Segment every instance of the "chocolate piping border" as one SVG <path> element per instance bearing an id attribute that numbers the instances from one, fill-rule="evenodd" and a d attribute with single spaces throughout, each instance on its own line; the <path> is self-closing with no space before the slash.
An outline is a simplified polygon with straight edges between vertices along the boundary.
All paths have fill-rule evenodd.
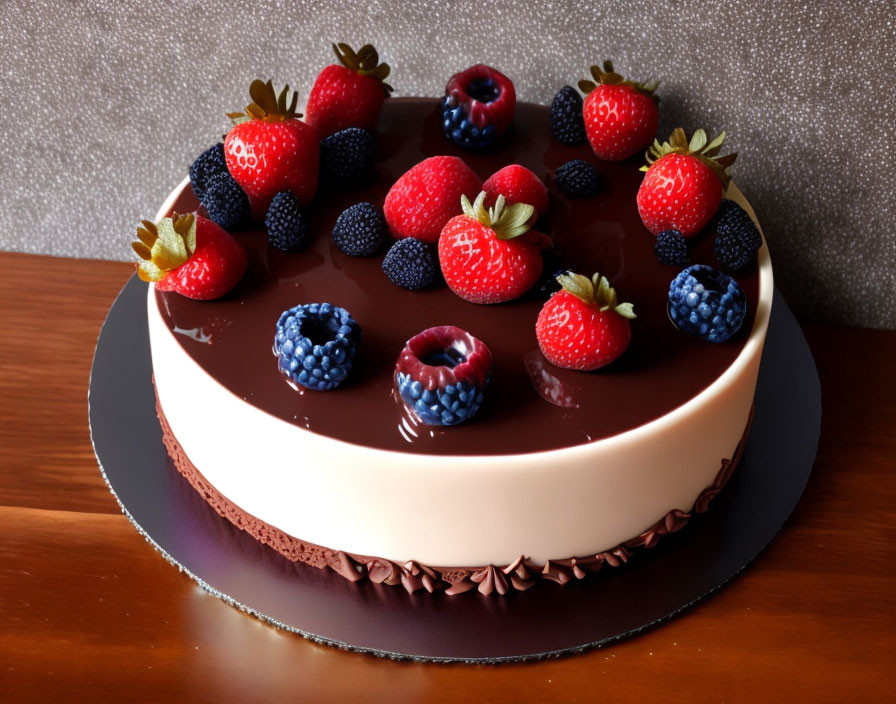
<path id="1" fill-rule="evenodd" d="M 617 567 L 627 563 L 633 551 L 655 547 L 663 536 L 681 530 L 695 513 L 704 513 L 730 478 L 742 455 L 752 422 L 754 409 L 750 413 L 744 433 L 730 459 L 722 459 L 720 468 L 712 484 L 701 492 L 690 512 L 673 509 L 644 532 L 612 549 L 589 556 L 552 560 L 539 564 L 521 556 L 506 566 L 489 565 L 478 567 L 432 567 L 411 560 L 401 564 L 382 558 L 353 554 L 316 545 L 296 538 L 242 510 L 218 491 L 191 462 L 172 432 L 156 395 L 156 410 L 162 431 L 164 444 L 177 470 L 215 511 L 235 526 L 294 562 L 300 562 L 319 569 L 329 569 L 349 581 L 357 582 L 366 578 L 373 582 L 394 586 L 402 585 L 409 594 L 423 589 L 431 593 L 442 590 L 448 595 L 457 595 L 475 589 L 485 595 L 528 590 L 540 580 L 549 580 L 562 585 L 597 572 L 605 565 Z"/>

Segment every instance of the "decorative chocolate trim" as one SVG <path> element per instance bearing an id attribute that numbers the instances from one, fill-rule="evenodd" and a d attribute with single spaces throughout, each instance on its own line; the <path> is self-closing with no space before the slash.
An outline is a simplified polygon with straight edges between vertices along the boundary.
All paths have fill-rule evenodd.
<path id="1" fill-rule="evenodd" d="M 654 547 L 664 535 L 682 530 L 694 512 L 702 514 L 730 477 L 742 454 L 753 418 L 752 409 L 743 435 L 730 460 L 724 459 L 713 483 L 700 493 L 691 512 L 674 509 L 641 534 L 612 549 L 590 556 L 550 560 L 542 565 L 521 556 L 505 567 L 490 565 L 478 567 L 432 567 L 410 561 L 400 564 L 387 559 L 352 554 L 323 547 L 297 539 L 245 512 L 215 489 L 191 462 L 175 437 L 156 398 L 156 407 L 165 446 L 176 468 L 215 511 L 237 527 L 292 561 L 299 562 L 321 569 L 328 568 L 348 580 L 356 582 L 366 578 L 373 582 L 393 586 L 401 585 L 410 593 L 423 589 L 431 593 L 441 589 L 448 595 L 460 594 L 474 589 L 485 595 L 496 593 L 503 595 L 511 591 L 523 591 L 532 587 L 540 580 L 550 580 L 562 585 L 574 580 L 579 580 L 602 569 L 605 564 L 614 568 L 627 563 L 633 550 Z"/>

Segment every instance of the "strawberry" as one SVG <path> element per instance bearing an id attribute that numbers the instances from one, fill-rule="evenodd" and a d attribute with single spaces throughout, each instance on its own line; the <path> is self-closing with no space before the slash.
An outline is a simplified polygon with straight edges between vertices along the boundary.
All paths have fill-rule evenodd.
<path id="1" fill-rule="evenodd" d="M 646 147 L 655 138 L 658 125 L 658 107 L 654 93 L 658 85 L 657 81 L 642 83 L 627 80 L 613 70 L 612 62 L 605 60 L 603 70 L 596 66 L 590 68 L 595 82 L 585 80 L 579 81 L 579 87 L 586 96 L 583 106 L 583 115 L 586 134 L 594 152 L 599 158 L 609 161 L 618 161 L 628 158 Z"/>
<path id="2" fill-rule="evenodd" d="M 511 164 L 494 173 L 485 182 L 481 188 L 487 193 L 485 207 L 492 207 L 495 203 L 498 196 L 503 195 L 508 206 L 517 203 L 526 203 L 532 205 L 534 209 L 532 219 L 534 223 L 548 208 L 548 192 L 546 186 L 532 171 L 518 164 Z"/>
<path id="3" fill-rule="evenodd" d="M 606 278 L 595 274 L 592 279 L 572 272 L 556 277 L 562 288 L 545 303 L 536 321 L 536 336 L 543 355 L 553 364 L 559 367 L 583 371 L 590 371 L 606 365 L 620 356 L 628 347 L 631 338 L 630 319 L 636 318 L 631 303 L 618 303 L 616 294 Z"/>
<path id="4" fill-rule="evenodd" d="M 385 81 L 391 70 L 387 64 L 380 64 L 377 50 L 370 44 L 364 45 L 356 54 L 347 44 L 333 44 L 334 51 L 341 65 L 330 65 L 324 68 L 317 77 L 309 95 L 306 108 L 306 120 L 317 128 L 322 139 L 348 127 L 357 127 L 370 131 L 375 131 L 384 100 L 393 89 Z"/>
<path id="5" fill-rule="evenodd" d="M 222 228 L 210 220 L 194 214 L 175 215 L 156 224 L 144 220 L 138 232 L 139 241 L 133 243 L 132 247 L 139 257 L 138 275 L 142 280 L 156 282 L 157 290 L 177 292 L 191 299 L 208 300 L 223 296 L 238 283 L 246 271 L 248 259 L 245 249 Z"/>
<path id="6" fill-rule="evenodd" d="M 302 115 L 295 110 L 298 95 L 294 93 L 291 104 L 287 106 L 288 85 L 276 96 L 271 81 L 254 80 L 249 90 L 253 103 L 247 106 L 244 113 L 228 113 L 235 125 L 224 139 L 225 159 L 229 172 L 246 193 L 250 202 L 253 219 L 263 220 L 272 199 L 279 191 L 291 191 L 303 206 L 313 199 L 317 189 L 319 157 L 319 138 L 315 128 L 298 119 Z"/>
<path id="7" fill-rule="evenodd" d="M 504 197 L 499 195 L 493 209 L 486 210 L 484 203 L 487 194 L 483 190 L 472 205 L 465 195 L 461 197 L 463 213 L 451 219 L 444 227 L 438 241 L 439 260 L 443 276 L 451 289 L 462 298 L 473 303 L 488 304 L 503 302 L 519 297 L 532 287 L 541 274 L 543 263 L 539 247 L 520 235 L 529 232 L 528 222 L 535 210 L 528 204 L 505 205 Z"/>
<path id="8" fill-rule="evenodd" d="M 471 196 L 479 192 L 482 186 L 481 180 L 460 158 L 452 156 L 434 156 L 426 159 L 405 172 L 395 183 L 387 194 L 384 204 L 384 213 L 392 236 L 397 239 L 413 237 L 434 244 L 447 221 L 459 212 L 458 204 L 462 195 Z"/>
<path id="9" fill-rule="evenodd" d="M 689 143 L 683 128 L 675 128 L 668 142 L 661 144 L 655 140 L 647 156 L 648 164 L 641 168 L 646 174 L 637 194 L 637 206 L 644 225 L 655 234 L 671 229 L 678 230 L 685 237 L 690 237 L 701 231 L 714 215 L 719 206 L 730 179 L 730 169 L 736 158 L 736 154 L 717 157 L 725 137 L 724 131 L 710 142 L 704 130 L 696 130 Z"/>

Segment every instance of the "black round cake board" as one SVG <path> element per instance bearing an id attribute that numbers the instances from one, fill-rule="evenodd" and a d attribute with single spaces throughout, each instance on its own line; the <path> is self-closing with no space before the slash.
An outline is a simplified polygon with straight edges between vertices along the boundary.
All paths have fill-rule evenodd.
<path id="1" fill-rule="evenodd" d="M 102 473 L 128 518 L 155 548 L 215 596 L 272 624 L 319 642 L 387 657 L 440 661 L 492 662 L 533 659 L 576 652 L 627 637 L 670 618 L 723 585 L 754 559 L 780 529 L 802 494 L 813 465 L 819 434 L 821 413 L 820 386 L 812 356 L 796 320 L 781 297 L 776 293 L 756 394 L 754 423 L 738 470 L 706 514 L 695 517 L 682 531 L 665 537 L 657 548 L 641 551 L 621 568 L 606 568 L 584 580 L 562 586 L 546 581 L 525 592 L 486 596 L 474 591 L 452 597 L 370 583 L 352 583 L 331 572 L 291 562 L 222 519 L 177 472 L 164 448 L 156 415 L 146 315 L 146 285 L 133 277 L 113 305 L 99 337 L 90 380 L 89 413 L 92 439 Z"/>

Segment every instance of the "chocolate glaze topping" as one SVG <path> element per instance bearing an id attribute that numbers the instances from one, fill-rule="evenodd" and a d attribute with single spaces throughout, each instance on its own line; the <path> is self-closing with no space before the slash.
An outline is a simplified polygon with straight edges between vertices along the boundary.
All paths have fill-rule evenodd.
<path id="1" fill-rule="evenodd" d="M 164 320 L 191 357 L 234 394 L 270 414 L 310 430 L 342 440 L 383 449 L 430 454 L 503 454 L 549 450 L 585 443 L 618 434 L 666 414 L 710 385 L 740 353 L 751 329 L 758 298 L 757 268 L 735 277 L 745 290 L 750 310 L 740 332 L 726 343 L 714 344 L 682 334 L 668 320 L 666 310 L 667 287 L 678 270 L 659 264 L 653 252 L 654 237 L 641 223 L 634 198 L 642 178 L 640 157 L 614 164 L 597 159 L 586 144 L 571 148 L 551 139 L 547 107 L 518 103 L 513 128 L 493 150 L 474 154 L 450 143 L 441 132 L 437 99 L 386 100 L 379 125 L 376 176 L 366 187 L 322 190 L 307 212 L 313 237 L 304 251 L 287 254 L 268 246 L 263 227 L 233 233 L 249 252 L 249 271 L 235 290 L 219 301 L 193 301 L 174 293 L 156 292 Z M 444 154 L 460 155 L 484 180 L 501 167 L 515 162 L 529 168 L 548 184 L 551 204 L 536 229 L 550 235 L 563 265 L 589 276 L 596 271 L 608 277 L 622 299 L 634 303 L 631 347 L 618 361 L 593 373 L 557 369 L 541 356 L 533 330 L 543 301 L 533 295 L 501 305 L 481 306 L 463 301 L 444 286 L 412 293 L 390 283 L 381 270 L 382 254 L 368 258 L 351 257 L 336 250 L 329 235 L 337 217 L 346 207 L 365 200 L 381 206 L 391 185 L 406 170 L 426 157 Z M 494 356 L 489 390 L 479 414 L 468 423 L 443 429 L 417 425 L 392 392 L 395 362 L 409 337 L 436 325 L 456 325 L 482 340 Z M 271 351 L 275 324 L 282 311 L 298 304 L 326 301 L 347 309 L 362 327 L 362 342 L 349 380 L 331 392 L 297 391 L 281 375 Z M 559 165 L 576 158 L 594 163 L 608 185 L 599 195 L 582 201 L 565 197 L 550 176 Z M 720 266 L 712 254 L 712 236 L 697 236 L 691 262 Z M 199 204 L 188 187 L 174 205 L 178 213 L 196 210 Z"/>

